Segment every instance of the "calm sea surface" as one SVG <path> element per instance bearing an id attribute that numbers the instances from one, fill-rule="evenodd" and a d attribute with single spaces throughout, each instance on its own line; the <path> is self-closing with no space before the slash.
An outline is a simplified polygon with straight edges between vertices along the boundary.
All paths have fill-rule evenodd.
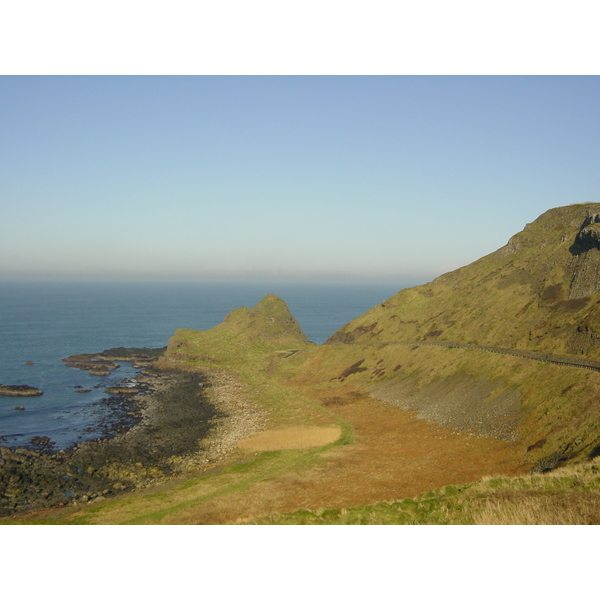
<path id="1" fill-rule="evenodd" d="M 310 340 L 320 344 L 343 325 L 394 294 L 405 286 L 389 284 L 358 285 L 348 284 L 260 284 L 46 283 L 0 283 L 0 384 L 15 385 L 24 384 L 44 390 L 43 396 L 28 398 L 0 396 L 0 445 L 14 446 L 28 444 L 33 436 L 49 436 L 58 450 L 99 435 L 94 427 L 111 409 L 100 401 L 108 396 L 103 389 L 135 374 L 129 363 L 122 363 L 121 368 L 104 377 L 90 376 L 88 372 L 66 367 L 61 359 L 73 354 L 97 352 L 119 346 L 156 348 L 165 346 L 176 328 L 206 330 L 219 324 L 230 310 L 241 306 L 252 307 L 268 293 L 275 293 L 284 300 Z M 89 393 L 77 393 L 75 386 L 93 390 Z M 15 410 L 15 406 L 25 406 L 25 411 Z"/>

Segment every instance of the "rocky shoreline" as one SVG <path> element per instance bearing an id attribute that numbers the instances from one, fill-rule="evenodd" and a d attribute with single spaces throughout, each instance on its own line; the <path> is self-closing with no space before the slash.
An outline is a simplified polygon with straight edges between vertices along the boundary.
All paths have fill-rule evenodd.
<path id="1" fill-rule="evenodd" d="M 36 448 L 0 448 L 0 517 L 9 517 L 13 515 L 55 507 L 100 501 L 125 491 L 149 486 L 161 480 L 210 467 L 222 460 L 236 449 L 238 441 L 264 429 L 265 415 L 255 407 L 242 383 L 230 374 L 216 370 L 193 373 L 155 369 L 145 364 L 142 373 L 126 384 L 140 390 L 138 394 L 116 394 L 102 401 L 114 404 L 121 416 L 120 421 L 107 428 L 105 437 L 80 443 L 67 450 L 52 451 L 51 441 L 46 438 L 32 441 Z M 130 356 L 120 356 L 117 360 L 135 360 Z"/>

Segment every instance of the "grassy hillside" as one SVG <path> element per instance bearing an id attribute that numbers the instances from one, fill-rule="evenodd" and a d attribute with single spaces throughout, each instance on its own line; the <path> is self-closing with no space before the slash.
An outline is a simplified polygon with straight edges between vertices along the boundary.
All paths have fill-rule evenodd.
<path id="1" fill-rule="evenodd" d="M 600 236 L 595 236 L 600 224 L 600 204 L 581 204 L 549 210 L 510 239 L 507 245 L 495 252 L 467 266 L 439 277 L 428 284 L 402 291 L 348 324 L 331 337 L 328 343 L 336 343 L 433 340 L 450 341 L 531 350 L 562 355 L 579 355 L 594 359 L 600 358 Z"/>
<path id="2" fill-rule="evenodd" d="M 221 324 L 209 330 L 203 331 L 179 329 L 170 340 L 165 354 L 156 364 L 157 368 L 196 371 L 223 369 L 240 377 L 248 387 L 249 393 L 260 407 L 268 411 L 268 422 L 278 427 L 305 423 L 318 424 L 331 424 L 332 420 L 321 411 L 317 410 L 296 391 L 291 392 L 282 382 L 292 376 L 310 355 L 319 348 L 309 342 L 283 300 L 270 293 L 251 309 L 243 307 L 231 311 Z"/>
<path id="3" fill-rule="evenodd" d="M 199 363 L 224 365 L 263 356 L 271 352 L 286 350 L 295 350 L 311 344 L 290 312 L 285 302 L 273 294 L 268 294 L 252 309 L 242 307 L 231 311 L 220 325 L 206 331 L 201 331 L 181 329 L 177 330 L 169 342 L 166 354 L 158 364 L 163 367 L 186 369 L 192 368 Z"/>

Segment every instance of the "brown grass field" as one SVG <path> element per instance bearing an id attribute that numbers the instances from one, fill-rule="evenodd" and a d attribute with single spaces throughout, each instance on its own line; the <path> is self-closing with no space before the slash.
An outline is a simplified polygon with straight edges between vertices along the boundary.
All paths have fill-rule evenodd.
<path id="1" fill-rule="evenodd" d="M 334 442 L 339 439 L 342 432 L 340 427 L 298 427 L 278 430 L 268 430 L 242 440 L 238 443 L 238 447 L 243 450 L 252 451 L 261 451 L 294 450 L 320 447 Z"/>
<path id="2" fill-rule="evenodd" d="M 347 385 L 343 391 L 339 389 L 335 404 L 331 404 L 329 388 L 314 392 L 314 400 L 328 404 L 328 409 L 353 427 L 355 438 L 351 444 L 326 447 L 316 460 L 305 462 L 296 459 L 305 455 L 301 451 L 257 452 L 250 459 L 263 460 L 266 467 L 260 477 L 261 467 L 254 464 L 249 471 L 222 468 L 200 479 L 176 480 L 137 494 L 128 494 L 93 507 L 77 507 L 39 514 L 38 518 L 48 522 L 95 523 L 220 524 L 249 522 L 257 518 L 291 511 L 336 509 L 412 497 L 437 487 L 470 482 L 489 474 L 515 475 L 525 472 L 518 459 L 520 455 L 515 446 L 507 442 L 482 438 L 433 425 L 400 408 L 381 404 Z M 240 451 L 236 459 L 242 467 L 249 458 L 248 451 Z M 318 428 L 332 436 L 336 428 Z"/>
<path id="3" fill-rule="evenodd" d="M 516 448 L 509 443 L 477 437 L 433 425 L 397 407 L 383 405 L 349 389 L 333 409 L 339 416 L 352 424 L 357 438 L 354 444 L 329 451 L 322 464 L 303 471 L 285 473 L 245 491 L 210 503 L 189 512 L 187 523 L 222 523 L 239 521 L 250 518 L 254 515 L 301 510 L 341 508 L 415 496 L 437 487 L 470 482 L 490 473 L 516 475 L 526 471 L 518 465 Z"/>

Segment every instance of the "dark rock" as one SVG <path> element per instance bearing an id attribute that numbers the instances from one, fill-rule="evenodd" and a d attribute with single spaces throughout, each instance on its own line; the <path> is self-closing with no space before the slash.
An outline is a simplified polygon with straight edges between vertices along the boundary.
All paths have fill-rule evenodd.
<path id="1" fill-rule="evenodd" d="M 43 394 L 43 391 L 26 385 L 0 385 L 0 395 L 26 397 L 39 396 Z"/>
<path id="2" fill-rule="evenodd" d="M 91 370 L 95 369 L 108 370 L 115 370 L 121 367 L 120 366 L 110 361 L 104 360 L 88 360 L 86 361 L 70 361 L 66 363 L 66 366 L 83 370 Z"/>
<path id="3" fill-rule="evenodd" d="M 574 243 L 570 250 L 574 254 L 579 254 L 587 251 L 593 248 L 600 248 L 600 215 L 594 214 L 587 217 L 583 223 Z"/>
<path id="4" fill-rule="evenodd" d="M 544 446 L 546 442 L 546 438 L 544 438 L 537 441 L 533 444 L 527 447 L 527 452 L 529 452 L 533 450 L 538 449 Z"/>
<path id="5" fill-rule="evenodd" d="M 140 371 L 141 375 L 148 378 L 155 378 L 159 377 L 159 374 L 155 372 L 150 370 L 145 369 Z"/>
<path id="6" fill-rule="evenodd" d="M 532 469 L 531 473 L 544 473 L 552 470 L 556 468 L 569 459 L 569 456 L 561 452 L 555 452 L 537 461 Z"/>
<path id="7" fill-rule="evenodd" d="M 33 436 L 31 439 L 31 443 L 37 446 L 42 446 L 46 447 L 51 445 L 52 443 L 49 437 L 45 436 Z"/>
<path id="8" fill-rule="evenodd" d="M 338 378 L 338 379 L 342 381 L 351 375 L 357 373 L 362 372 L 367 370 L 367 368 L 359 366 L 364 362 L 365 358 L 360 360 L 343 371 Z"/>
<path id="9" fill-rule="evenodd" d="M 367 326 L 360 326 L 349 332 L 342 332 L 341 330 L 335 333 L 324 343 L 325 345 L 340 344 L 346 344 L 353 343 L 356 339 L 365 334 L 371 333 L 372 338 L 379 333 L 373 333 L 373 331 L 379 323 L 375 322 Z"/>
<path id="10" fill-rule="evenodd" d="M 208 381 L 199 373 L 164 377 L 171 385 L 152 392 L 156 408 L 150 414 L 152 419 L 146 424 L 141 422 L 143 408 L 146 402 L 142 397 L 120 396 L 102 400 L 111 408 L 106 423 L 105 438 L 83 442 L 63 451 L 52 451 L 52 440 L 42 435 L 31 439 L 28 447 L 13 450 L 0 446 L 0 518 L 34 510 L 83 502 L 83 496 L 96 503 L 134 488 L 138 483 L 172 475 L 171 457 L 180 455 L 185 456 L 210 431 L 220 414 L 206 399 L 203 392 Z M 121 478 L 124 464 L 133 475 L 127 479 Z M 128 432 L 126 436 L 116 435 L 118 431 Z"/>
<path id="11" fill-rule="evenodd" d="M 94 360 L 99 361 L 121 361 L 125 362 L 132 361 L 153 361 L 165 354 L 166 347 L 157 349 L 139 348 L 128 348 L 121 347 L 110 349 L 94 354 L 82 354 L 74 355 L 62 359 L 66 363 L 75 362 L 89 362 Z"/>
<path id="12" fill-rule="evenodd" d="M 114 395 L 133 395 L 138 394 L 140 390 L 138 388 L 130 387 L 111 387 L 106 390 L 107 393 Z"/>

